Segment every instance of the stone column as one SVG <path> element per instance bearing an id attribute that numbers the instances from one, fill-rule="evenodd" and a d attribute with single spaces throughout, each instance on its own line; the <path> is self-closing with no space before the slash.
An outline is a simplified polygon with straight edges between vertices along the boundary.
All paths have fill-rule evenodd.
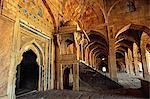
<path id="1" fill-rule="evenodd" d="M 129 66 L 130 74 L 134 75 L 134 70 L 133 63 L 133 59 L 132 52 L 130 48 L 128 48 L 128 54 L 129 62 Z"/>
<path id="2" fill-rule="evenodd" d="M 88 65 L 89 63 L 89 50 L 90 49 L 86 48 L 85 53 L 85 61 Z"/>
<path id="3" fill-rule="evenodd" d="M 125 72 L 125 64 L 122 62 L 121 61 L 122 69 L 121 67 L 122 72 Z"/>
<path id="4" fill-rule="evenodd" d="M 80 60 L 80 48 L 81 47 L 77 46 L 77 60 Z"/>
<path id="5" fill-rule="evenodd" d="M 107 27 L 108 33 L 109 45 L 109 49 L 108 62 L 109 71 L 110 77 L 111 79 L 117 81 L 118 80 L 117 75 L 117 71 L 116 58 L 115 44 L 115 37 L 113 33 L 113 27 Z"/>
<path id="6" fill-rule="evenodd" d="M 91 65 L 93 68 L 93 51 L 91 54 Z"/>
<path id="7" fill-rule="evenodd" d="M 94 65 L 95 59 L 94 53 L 92 56 L 92 64 L 95 69 L 95 63 Z"/>
<path id="8" fill-rule="evenodd" d="M 108 55 L 109 61 L 109 66 L 108 64 L 109 68 L 110 77 L 112 80 L 116 80 L 117 82 L 117 72 L 116 59 L 115 45 L 115 39 L 111 38 L 109 41 L 109 57 Z"/>
<path id="9" fill-rule="evenodd" d="M 96 64 L 96 56 L 94 52 L 94 62 L 93 63 L 96 69 L 97 69 Z"/>
<path id="10" fill-rule="evenodd" d="M 60 84 L 59 88 L 62 89 L 63 89 L 64 85 L 63 87 L 63 76 L 64 72 L 63 67 L 65 67 L 64 64 L 60 64 L 60 71 L 59 69 L 60 73 L 59 80 L 59 86 Z"/>
<path id="11" fill-rule="evenodd" d="M 146 59 L 146 49 L 142 47 L 141 48 L 141 53 L 142 59 L 143 71 L 143 75 L 145 79 L 150 79 L 150 77 L 148 71 L 148 67 Z"/>
<path id="12" fill-rule="evenodd" d="M 60 71 L 61 73 L 60 68 L 60 64 L 58 63 L 56 63 L 57 69 L 56 67 L 57 73 L 57 80 L 56 85 L 56 89 L 60 89 Z"/>
<path id="13" fill-rule="evenodd" d="M 77 63 L 75 64 L 73 64 L 73 89 L 74 91 L 78 91 L 79 89 L 79 64 Z"/>
<path id="14" fill-rule="evenodd" d="M 81 44 L 81 60 L 84 60 L 83 57 L 84 59 L 83 54 L 83 44 Z"/>
<path id="15" fill-rule="evenodd" d="M 129 61 L 128 56 L 126 51 L 125 53 L 125 61 L 126 67 L 126 71 L 129 75 L 130 72 L 129 67 Z"/>
<path id="16" fill-rule="evenodd" d="M 150 51 L 149 53 L 146 49 L 146 59 L 148 67 L 148 71 L 150 75 Z"/>
<path id="17" fill-rule="evenodd" d="M 133 56 L 134 62 L 135 74 L 136 75 L 138 76 L 139 74 L 138 61 L 138 47 L 136 43 L 133 43 Z"/>
<path id="18" fill-rule="evenodd" d="M 150 78 L 150 76 L 148 72 L 148 65 L 146 59 L 146 46 L 148 43 L 149 41 L 150 43 L 150 37 L 146 34 L 148 33 L 143 32 L 141 39 L 140 50 L 141 48 L 141 54 L 142 58 L 141 56 L 142 60 L 143 72 L 143 74 L 144 78 L 149 80 Z"/>
<path id="19" fill-rule="evenodd" d="M 81 47 L 81 58 L 82 62 L 84 59 L 84 55 L 82 54 L 84 53 L 83 50 L 84 52 L 83 48 L 84 38 L 84 34 L 82 34 L 82 38 Z"/>
<path id="20" fill-rule="evenodd" d="M 89 65 L 92 66 L 92 52 L 90 50 L 89 57 Z"/>

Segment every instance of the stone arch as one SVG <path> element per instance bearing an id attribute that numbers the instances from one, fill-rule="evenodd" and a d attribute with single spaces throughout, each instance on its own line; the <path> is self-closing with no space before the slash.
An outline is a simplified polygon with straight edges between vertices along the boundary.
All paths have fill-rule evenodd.
<path id="1" fill-rule="evenodd" d="M 8 85 L 8 89 L 7 89 L 9 97 L 11 98 L 15 98 L 16 97 L 15 95 L 16 81 L 17 66 L 21 61 L 23 57 L 22 58 L 23 53 L 31 49 L 37 56 L 37 62 L 40 67 L 41 65 L 41 69 L 42 68 L 44 60 L 44 55 L 42 49 L 38 43 L 34 40 L 32 41 L 27 43 L 23 45 L 21 49 L 19 50 L 18 51 L 16 55 L 14 56 L 16 56 L 15 61 L 15 63 L 10 67 L 10 71 L 9 71 L 11 75 L 9 75 L 8 82 L 9 82 Z M 40 87 L 38 87 L 39 89 L 37 90 L 41 90 Z M 39 73 L 41 72 L 39 67 Z M 40 86 L 40 83 L 37 84 L 39 84 L 38 86 Z M 39 77 L 40 78 L 40 74 Z M 40 81 L 40 79 L 38 80 Z"/>
<path id="2" fill-rule="evenodd" d="M 124 37 L 126 38 L 122 38 L 118 39 L 120 35 L 124 33 L 126 31 L 130 29 L 137 30 L 141 32 L 140 34 L 141 36 L 143 31 L 144 32 L 149 36 L 150 32 L 149 33 L 150 29 L 148 27 L 140 25 L 133 24 L 129 24 L 125 26 L 116 33 L 115 37 L 116 43 L 115 41 L 116 46 L 116 50 L 118 50 L 119 47 L 123 46 L 127 48 L 130 48 L 130 46 L 128 46 L 128 45 L 124 43 L 125 44 L 120 43 L 123 41 L 128 41 L 134 43 L 135 43 L 139 46 L 140 41 L 136 41 L 138 40 L 135 38 L 130 37 L 126 36 Z"/>
<path id="3" fill-rule="evenodd" d="M 73 66 L 72 65 L 68 65 L 64 67 L 63 68 L 62 72 L 63 78 L 62 82 L 63 80 L 63 89 L 68 89 L 72 90 L 73 88 Z M 71 85 L 69 84 L 72 83 Z M 67 73 L 67 74 L 66 75 L 66 73 Z"/>
<path id="4" fill-rule="evenodd" d="M 121 0 L 116 0 L 118 1 L 115 1 L 111 7 L 109 9 L 107 15 L 107 22 L 109 18 L 109 17 L 111 13 L 111 12 L 115 6 L 121 2 Z"/>
<path id="5" fill-rule="evenodd" d="M 41 90 L 41 87 L 42 83 L 40 82 L 42 78 L 42 71 L 44 64 L 44 54 L 42 53 L 44 53 L 42 49 L 38 43 L 34 40 L 32 41 L 27 43 L 23 45 L 21 49 L 20 50 L 19 55 L 18 59 L 19 58 L 17 63 L 18 65 L 21 61 L 23 57 L 22 58 L 23 53 L 29 50 L 32 50 L 37 56 L 37 60 L 36 60 L 39 66 L 39 79 L 38 86 L 38 90 Z"/>
<path id="6" fill-rule="evenodd" d="M 144 50 L 145 52 L 145 47 L 146 45 L 145 40 L 147 41 L 149 40 L 144 38 L 146 37 L 144 36 L 145 34 L 147 38 L 149 37 L 150 33 L 150 29 L 148 27 L 140 25 L 134 24 L 129 24 L 127 25 L 122 28 L 116 33 L 115 32 L 115 36 L 116 42 L 115 41 L 116 47 L 115 45 L 116 51 L 118 51 L 120 47 L 125 47 L 122 49 L 126 48 L 130 48 L 128 49 L 132 50 L 133 44 L 136 44 L 136 46 L 140 46 L 141 48 L 141 50 L 142 54 L 141 52 L 143 62 L 142 63 L 143 65 L 142 66 L 144 73 L 143 71 L 144 77 L 144 78 L 148 78 L 148 71 L 147 67 L 146 58 L 144 58 L 145 53 Z M 118 39 L 119 38 L 121 34 L 125 33 L 125 31 L 129 30 L 129 29 L 137 31 L 138 31 L 141 33 L 137 36 L 139 36 L 139 40 L 138 38 L 139 41 L 136 40 L 136 38 L 130 39 L 131 38 L 127 36 L 126 38 L 122 38 Z M 134 65 L 135 73 L 138 74 L 138 67 L 139 67 L 137 63 L 138 61 L 138 57 L 136 56 L 134 56 Z M 132 44 L 124 44 L 126 43 L 122 42 L 126 40 L 132 42 Z M 127 52 L 125 51 L 124 51 L 121 49 L 123 52 Z M 126 64 L 127 65 L 128 65 L 127 61 Z M 133 54 L 135 51 L 134 49 Z M 130 58 L 129 62 L 131 60 Z M 127 31 L 126 33 L 128 33 Z M 136 53 L 138 53 L 137 51 Z M 126 58 L 126 55 L 125 56 Z"/>
<path id="7" fill-rule="evenodd" d="M 115 39 L 121 34 L 127 30 L 130 29 L 138 30 L 143 31 L 148 34 L 149 37 L 150 35 L 150 29 L 148 27 L 140 25 L 134 24 L 129 24 L 123 27 L 116 33 L 115 38 Z"/>
<path id="8" fill-rule="evenodd" d="M 116 40 L 115 44 L 117 44 L 124 40 L 131 41 L 132 42 L 136 42 L 138 45 L 138 42 L 134 39 L 131 37 L 126 37 L 128 38 L 125 37 L 120 38 L 122 39 Z"/>
<path id="9" fill-rule="evenodd" d="M 44 60 L 44 54 L 42 53 L 44 53 L 42 49 L 38 43 L 34 40 L 32 41 L 27 43 L 23 45 L 21 49 L 20 50 L 19 55 L 18 59 L 19 57 L 18 62 L 19 63 L 20 63 L 22 59 L 22 54 L 26 51 L 30 49 L 34 51 L 34 52 L 37 56 L 37 60 L 40 64 L 44 64 L 40 62 L 43 62 Z M 38 58 L 41 57 L 41 59 Z"/>
<path id="10" fill-rule="evenodd" d="M 25 51 L 22 56 L 23 56 L 23 58 L 19 64 L 17 65 L 16 70 L 17 71 L 16 74 L 16 82 L 15 86 L 16 84 L 15 93 L 16 95 L 23 94 L 27 92 L 29 92 L 35 90 L 39 90 L 40 80 L 39 82 L 40 77 L 38 76 L 42 73 L 39 72 L 40 67 L 36 59 L 37 59 L 37 55 L 35 54 L 33 50 L 29 49 L 30 50 Z"/>
<path id="11" fill-rule="evenodd" d="M 88 36 L 91 35 L 91 34 L 100 36 L 102 38 L 108 43 L 107 38 L 104 36 L 106 35 L 104 35 L 98 31 L 94 30 L 92 30 L 86 34 L 88 34 Z"/>

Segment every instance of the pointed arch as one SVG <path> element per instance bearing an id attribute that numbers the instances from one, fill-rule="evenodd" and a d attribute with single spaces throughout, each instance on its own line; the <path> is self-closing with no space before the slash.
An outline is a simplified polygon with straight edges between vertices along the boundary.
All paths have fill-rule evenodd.
<path id="1" fill-rule="evenodd" d="M 130 29 L 138 30 L 143 31 L 148 34 L 149 37 L 150 35 L 150 29 L 148 27 L 140 25 L 135 24 L 131 24 L 131 23 L 123 27 L 116 33 L 115 38 L 115 39 L 119 37 L 118 36 L 127 30 Z"/>
<path id="2" fill-rule="evenodd" d="M 30 50 L 31 49 L 36 55 L 37 53 L 37 59 L 38 63 L 43 64 L 42 62 L 44 61 L 44 54 L 42 49 L 38 43 L 34 40 L 31 41 L 23 45 L 21 49 L 20 50 L 19 59 L 18 63 L 19 62 L 22 60 L 22 56 L 24 52 Z"/>

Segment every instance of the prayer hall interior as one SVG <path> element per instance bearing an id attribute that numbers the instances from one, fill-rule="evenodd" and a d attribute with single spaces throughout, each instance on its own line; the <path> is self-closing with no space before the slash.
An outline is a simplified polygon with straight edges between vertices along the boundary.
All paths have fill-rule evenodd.
<path id="1" fill-rule="evenodd" d="M 0 0 L 0 99 L 125 99 L 149 98 L 150 92 L 150 0 Z"/>

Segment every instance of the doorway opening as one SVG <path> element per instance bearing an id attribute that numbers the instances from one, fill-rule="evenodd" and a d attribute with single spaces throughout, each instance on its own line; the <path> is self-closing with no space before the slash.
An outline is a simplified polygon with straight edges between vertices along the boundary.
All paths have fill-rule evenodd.
<path id="1" fill-rule="evenodd" d="M 68 67 L 64 70 L 63 79 L 63 85 L 64 89 L 72 90 L 73 88 L 73 77 L 72 68 L 68 68 Z"/>
<path id="2" fill-rule="evenodd" d="M 21 62 L 17 67 L 16 82 L 16 88 L 15 92 L 17 96 L 18 95 L 26 93 L 34 90 L 38 90 L 38 86 L 39 74 L 39 67 L 37 61 L 36 63 L 37 55 L 31 50 L 29 50 L 23 53 L 23 58 Z"/>

